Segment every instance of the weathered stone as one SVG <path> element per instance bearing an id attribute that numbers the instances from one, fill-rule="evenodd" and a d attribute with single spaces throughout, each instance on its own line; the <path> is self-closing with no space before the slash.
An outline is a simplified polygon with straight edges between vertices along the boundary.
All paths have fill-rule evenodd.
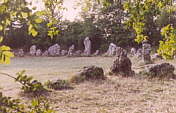
<path id="1" fill-rule="evenodd" d="M 151 56 L 152 61 L 158 59 L 162 59 L 162 57 L 157 53 L 156 53 L 152 55 Z"/>
<path id="2" fill-rule="evenodd" d="M 48 52 L 49 56 L 59 56 L 60 54 L 60 46 L 57 44 L 54 45 L 48 48 Z"/>
<path id="3" fill-rule="evenodd" d="M 142 61 L 146 64 L 152 63 L 151 62 L 151 55 L 150 57 L 151 49 L 151 45 L 147 42 L 149 41 L 145 40 L 142 42 Z"/>
<path id="4" fill-rule="evenodd" d="M 175 78 L 175 76 L 174 72 L 175 68 L 172 64 L 166 63 L 162 63 L 160 64 L 155 64 L 151 66 L 146 69 L 147 74 L 152 77 L 167 78 Z"/>
<path id="5" fill-rule="evenodd" d="M 117 46 L 113 43 L 110 43 L 108 50 L 106 53 L 107 56 L 114 56 L 116 54 L 116 50 Z"/>
<path id="6" fill-rule="evenodd" d="M 101 67 L 91 66 L 86 66 L 88 67 L 84 67 L 80 74 L 80 76 L 86 77 L 84 78 L 87 80 L 91 80 L 94 79 L 92 80 L 99 79 L 105 79 L 104 72 L 102 68 Z"/>
<path id="7" fill-rule="evenodd" d="M 32 45 L 30 48 L 30 54 L 31 56 L 35 56 L 37 47 L 35 46 L 37 45 Z"/>
<path id="8" fill-rule="evenodd" d="M 43 52 L 42 55 L 43 56 L 48 56 L 48 50 L 47 50 Z"/>
<path id="9" fill-rule="evenodd" d="M 99 54 L 99 50 L 96 50 L 94 54 L 92 55 L 94 56 L 98 56 Z"/>
<path id="10" fill-rule="evenodd" d="M 73 56 L 74 54 L 75 46 L 73 45 L 71 46 L 70 47 L 68 51 L 68 56 Z"/>
<path id="11" fill-rule="evenodd" d="M 39 48 L 36 52 L 36 56 L 41 56 L 42 54 L 42 52 Z"/>
<path id="12" fill-rule="evenodd" d="M 115 74 L 116 75 L 120 75 L 126 77 L 133 76 L 135 74 L 133 70 L 131 68 L 132 64 L 131 61 L 127 56 L 126 50 L 121 50 L 121 52 L 117 57 L 117 58 L 113 63 L 112 67 L 110 69 L 111 73 Z"/>
<path id="13" fill-rule="evenodd" d="M 131 51 L 130 52 L 132 56 L 135 56 L 136 52 L 136 48 L 131 48 Z"/>
<path id="14" fill-rule="evenodd" d="M 77 50 L 75 53 L 75 56 L 81 56 L 82 52 L 81 50 Z"/>
<path id="15" fill-rule="evenodd" d="M 62 57 L 63 56 L 67 55 L 68 51 L 66 50 L 62 50 L 61 53 Z"/>
<path id="16" fill-rule="evenodd" d="M 84 41 L 84 47 L 85 45 L 84 54 L 86 56 L 90 56 L 91 54 L 91 42 L 89 38 L 90 37 L 86 37 Z"/>
<path id="17" fill-rule="evenodd" d="M 142 50 L 143 49 L 139 48 L 136 53 L 137 58 L 141 58 L 142 56 Z"/>
<path id="18" fill-rule="evenodd" d="M 124 49 L 120 47 L 116 47 L 115 56 L 119 57 L 120 56 L 127 56 L 127 51 Z"/>
<path id="19" fill-rule="evenodd" d="M 20 57 L 24 57 L 24 50 L 23 49 L 19 49 L 14 51 L 14 55 Z"/>

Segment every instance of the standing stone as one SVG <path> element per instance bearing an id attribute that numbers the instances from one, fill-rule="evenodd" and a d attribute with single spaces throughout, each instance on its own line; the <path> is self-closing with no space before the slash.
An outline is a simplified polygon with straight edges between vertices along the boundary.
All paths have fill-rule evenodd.
<path id="1" fill-rule="evenodd" d="M 61 54 L 61 50 L 60 45 L 59 47 L 56 51 L 56 56 L 62 55 Z"/>
<path id="2" fill-rule="evenodd" d="M 151 49 L 151 45 L 147 42 L 149 41 L 145 40 L 142 42 L 142 59 L 145 64 L 151 63 L 151 55 L 150 57 Z"/>
<path id="3" fill-rule="evenodd" d="M 123 54 L 126 56 L 127 56 L 127 51 L 124 49 L 120 47 L 116 47 L 115 56 L 119 57 L 120 56 Z"/>
<path id="4" fill-rule="evenodd" d="M 130 52 L 133 57 L 136 53 L 136 49 L 135 48 L 131 48 L 131 51 Z"/>
<path id="5" fill-rule="evenodd" d="M 176 55 L 175 54 L 173 58 L 176 59 Z"/>
<path id="6" fill-rule="evenodd" d="M 151 55 L 151 60 L 153 61 L 158 59 L 162 59 L 162 58 L 158 53 L 154 53 L 156 54 Z"/>
<path id="7" fill-rule="evenodd" d="M 42 56 L 48 56 L 48 50 L 46 50 L 46 51 L 42 53 Z"/>
<path id="8" fill-rule="evenodd" d="M 86 37 L 84 41 L 84 45 L 85 47 L 84 51 L 84 55 L 89 56 L 91 55 L 91 42 L 89 38 L 90 37 Z"/>
<path id="9" fill-rule="evenodd" d="M 116 50 L 117 46 L 113 43 L 110 43 L 108 50 L 106 53 L 107 56 L 114 56 L 116 54 Z"/>
<path id="10" fill-rule="evenodd" d="M 75 53 L 75 56 L 81 56 L 82 51 L 81 50 L 77 50 Z"/>
<path id="11" fill-rule="evenodd" d="M 31 56 L 35 56 L 36 52 L 36 45 L 32 45 L 30 48 L 30 54 Z"/>
<path id="12" fill-rule="evenodd" d="M 14 55 L 20 57 L 24 57 L 24 50 L 22 49 L 18 49 L 20 50 L 15 50 L 13 51 Z"/>
<path id="13" fill-rule="evenodd" d="M 66 50 L 62 50 L 61 53 L 62 56 L 64 56 L 69 52 Z"/>
<path id="14" fill-rule="evenodd" d="M 143 49 L 139 48 L 136 53 L 137 58 L 141 58 L 142 56 L 142 50 Z"/>
<path id="15" fill-rule="evenodd" d="M 36 56 L 41 56 L 42 54 L 42 52 L 39 48 L 36 52 Z"/>
<path id="16" fill-rule="evenodd" d="M 49 47 L 48 50 L 48 54 L 51 56 L 56 56 L 60 55 L 60 46 L 57 44 L 54 45 Z"/>
<path id="17" fill-rule="evenodd" d="M 99 54 L 99 50 L 96 50 L 94 54 L 92 55 L 94 56 L 98 56 Z"/>
<path id="18" fill-rule="evenodd" d="M 68 56 L 73 56 L 75 54 L 73 54 L 75 47 L 73 44 L 72 47 L 71 45 L 68 51 Z"/>
<path id="19" fill-rule="evenodd" d="M 116 75 L 120 75 L 126 77 L 133 76 L 135 74 L 133 70 L 131 69 L 132 65 L 131 61 L 127 56 L 126 50 L 121 50 L 120 54 L 118 55 L 116 60 L 114 62 L 111 68 L 110 67 L 111 73 L 112 73 Z"/>

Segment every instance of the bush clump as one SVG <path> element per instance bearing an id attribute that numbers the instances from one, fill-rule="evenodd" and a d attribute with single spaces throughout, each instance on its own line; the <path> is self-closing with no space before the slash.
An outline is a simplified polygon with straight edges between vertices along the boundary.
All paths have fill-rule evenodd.
<path id="1" fill-rule="evenodd" d="M 32 80 L 34 79 L 30 76 L 27 76 L 25 73 L 25 71 L 20 71 L 22 72 L 18 72 L 17 75 L 18 75 L 15 79 L 15 81 L 21 83 L 19 84 L 23 84 L 22 85 L 21 89 L 25 92 L 23 93 L 31 93 L 37 95 L 39 95 L 45 92 L 47 92 L 47 90 L 42 83 L 37 80 Z"/>
<path id="2" fill-rule="evenodd" d="M 70 81 L 65 80 L 61 80 L 59 79 L 55 81 L 48 81 L 46 82 L 46 86 L 51 89 L 58 90 L 69 89 L 73 89 L 73 86 L 72 88 L 69 82 Z"/>
<path id="3" fill-rule="evenodd" d="M 50 105 L 47 99 L 40 97 L 33 99 L 30 105 L 26 105 L 22 104 L 21 100 L 17 99 L 13 99 L 10 97 L 3 96 L 1 92 L 0 93 L 0 113 L 56 113 L 50 106 Z"/>

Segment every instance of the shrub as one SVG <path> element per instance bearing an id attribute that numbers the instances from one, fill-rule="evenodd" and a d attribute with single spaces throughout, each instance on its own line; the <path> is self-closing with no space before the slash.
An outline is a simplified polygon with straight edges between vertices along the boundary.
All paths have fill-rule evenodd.
<path id="1" fill-rule="evenodd" d="M 42 83 L 36 80 L 32 80 L 34 79 L 32 77 L 28 77 L 25 73 L 25 71 L 20 71 L 22 72 L 18 72 L 17 75 L 18 75 L 15 79 L 15 81 L 21 83 L 19 84 L 23 84 L 22 85 L 21 89 L 26 93 L 30 93 L 37 94 L 37 95 L 47 91 L 48 90 L 44 88 L 44 84 L 43 86 Z"/>
<path id="2" fill-rule="evenodd" d="M 20 104 L 20 100 L 14 99 L 10 98 L 12 97 L 7 97 L 3 96 L 1 92 L 0 93 L 0 112 L 3 113 L 24 113 L 24 109 L 23 105 Z"/>
<path id="3" fill-rule="evenodd" d="M 61 80 L 59 79 L 55 81 L 47 81 L 46 84 L 47 87 L 52 89 L 57 90 L 69 89 L 73 89 L 73 86 L 72 88 L 69 82 L 70 81 L 65 80 Z"/>
<path id="4" fill-rule="evenodd" d="M 41 97 L 34 99 L 32 101 L 30 105 L 25 105 L 21 104 L 21 100 L 17 99 L 13 99 L 10 97 L 3 96 L 1 92 L 0 93 L 0 112 L 3 113 L 55 113 L 55 112 L 50 106 L 50 105 L 46 99 Z"/>

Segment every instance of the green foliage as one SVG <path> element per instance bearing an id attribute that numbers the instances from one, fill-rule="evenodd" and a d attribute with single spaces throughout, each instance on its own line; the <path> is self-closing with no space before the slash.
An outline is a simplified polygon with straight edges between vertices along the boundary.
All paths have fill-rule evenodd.
<path id="1" fill-rule="evenodd" d="M 162 28 L 161 33 L 163 37 L 164 37 L 162 41 L 160 41 L 160 46 L 158 50 L 158 53 L 164 57 L 162 58 L 168 59 L 172 59 L 176 53 L 176 28 L 174 28 L 170 25 L 166 25 L 168 26 Z"/>
<path id="2" fill-rule="evenodd" d="M 25 73 L 25 71 L 20 71 L 22 72 L 18 72 L 17 75 L 18 75 L 15 79 L 16 82 L 18 82 L 22 84 L 22 88 L 21 89 L 26 93 L 30 93 L 37 94 L 35 95 L 41 94 L 47 91 L 42 84 L 43 83 L 38 82 L 40 81 L 35 80 L 34 81 L 32 77 L 28 77 Z"/>
<path id="3" fill-rule="evenodd" d="M 0 63 L 3 64 L 3 63 L 8 64 L 10 63 L 10 58 L 15 56 L 13 54 L 10 50 L 11 50 L 10 47 L 6 46 L 1 46 L 0 49 Z"/>
<path id="4" fill-rule="evenodd" d="M 13 112 L 20 113 L 24 113 L 24 106 L 20 104 L 20 101 L 16 99 L 11 99 L 13 98 L 3 96 L 1 92 L 0 93 L 0 112 L 3 113 L 15 113 Z"/>
<path id="5" fill-rule="evenodd" d="M 125 11 L 127 11 L 129 17 L 127 21 L 126 20 L 126 25 L 131 28 L 133 28 L 136 34 L 136 36 L 135 41 L 139 43 L 146 39 L 145 38 L 150 36 L 150 32 L 153 32 L 150 29 L 154 27 L 152 24 L 155 25 L 155 18 L 159 15 L 161 14 L 161 10 L 171 4 L 171 0 L 163 0 L 165 1 L 157 0 L 137 0 L 132 2 L 129 1 L 124 3 L 124 7 Z"/>
<path id="6" fill-rule="evenodd" d="M 56 113 L 50 106 L 49 102 L 47 101 L 48 100 L 41 97 L 34 99 L 32 101 L 30 105 L 26 105 L 22 104 L 21 100 L 17 99 L 13 99 L 10 97 L 3 96 L 1 92 L 0 93 L 0 112 L 3 113 Z"/>

